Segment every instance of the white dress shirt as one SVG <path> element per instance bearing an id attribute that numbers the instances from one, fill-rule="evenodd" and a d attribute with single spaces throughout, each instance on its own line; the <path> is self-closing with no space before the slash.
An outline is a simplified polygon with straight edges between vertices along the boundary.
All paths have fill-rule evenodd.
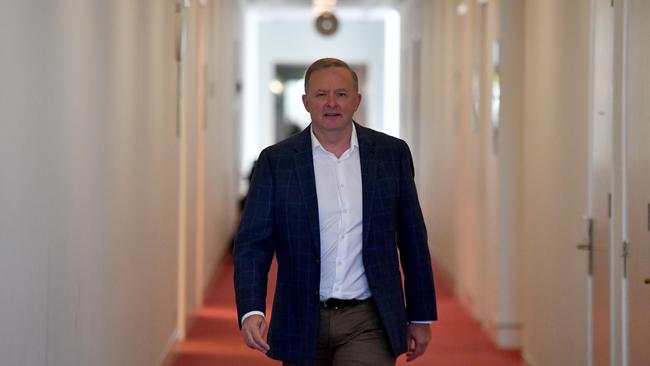
<path id="1" fill-rule="evenodd" d="M 320 284 L 320 300 L 324 301 L 330 298 L 345 299 L 365 299 L 371 296 L 364 268 L 362 254 L 362 212 L 363 208 L 362 193 L 362 181 L 359 148 L 356 129 L 353 123 L 350 147 L 339 158 L 324 149 L 311 130 L 312 147 L 319 217 L 321 265 Z M 429 324 L 431 320 L 415 320 L 410 323 Z"/>
<path id="2" fill-rule="evenodd" d="M 320 300 L 324 301 L 330 298 L 345 299 L 365 299 L 371 296 L 362 260 L 362 187 L 359 151 L 356 129 L 353 124 L 350 146 L 338 159 L 333 153 L 326 151 L 311 130 L 312 148 L 319 217 L 321 266 L 320 285 Z"/>

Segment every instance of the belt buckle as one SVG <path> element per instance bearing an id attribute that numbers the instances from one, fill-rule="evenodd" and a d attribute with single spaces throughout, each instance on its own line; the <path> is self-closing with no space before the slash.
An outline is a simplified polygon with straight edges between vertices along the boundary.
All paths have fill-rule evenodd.
<path id="1" fill-rule="evenodd" d="M 342 307 L 338 305 L 334 305 L 337 303 L 336 300 L 337 299 L 329 298 L 331 299 L 327 299 L 324 303 L 323 301 L 323 307 L 326 309 L 338 310 Z"/>

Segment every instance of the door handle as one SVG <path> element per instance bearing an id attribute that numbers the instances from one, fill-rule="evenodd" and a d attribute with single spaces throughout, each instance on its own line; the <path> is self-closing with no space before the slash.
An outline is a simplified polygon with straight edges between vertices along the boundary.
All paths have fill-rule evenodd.
<path id="1" fill-rule="evenodd" d="M 591 243 L 578 243 L 576 247 L 579 250 L 591 250 L 592 248 L 592 247 Z"/>
<path id="2" fill-rule="evenodd" d="M 650 278 L 646 278 L 644 281 L 645 284 L 650 284 Z"/>

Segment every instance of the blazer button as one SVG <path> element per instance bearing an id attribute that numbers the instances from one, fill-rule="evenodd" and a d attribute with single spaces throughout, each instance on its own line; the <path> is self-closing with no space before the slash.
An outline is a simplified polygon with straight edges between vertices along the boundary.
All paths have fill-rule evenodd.
<path id="1" fill-rule="evenodd" d="M 320 259 L 316 259 L 316 263 L 319 264 L 320 263 Z"/>

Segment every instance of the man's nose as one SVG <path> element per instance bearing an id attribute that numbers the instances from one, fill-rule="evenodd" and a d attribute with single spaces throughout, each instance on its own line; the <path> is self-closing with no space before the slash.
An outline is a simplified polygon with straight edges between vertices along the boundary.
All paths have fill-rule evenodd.
<path id="1" fill-rule="evenodd" d="M 336 101 L 335 94 L 333 93 L 329 93 L 327 99 L 327 106 L 334 106 L 336 105 Z"/>

